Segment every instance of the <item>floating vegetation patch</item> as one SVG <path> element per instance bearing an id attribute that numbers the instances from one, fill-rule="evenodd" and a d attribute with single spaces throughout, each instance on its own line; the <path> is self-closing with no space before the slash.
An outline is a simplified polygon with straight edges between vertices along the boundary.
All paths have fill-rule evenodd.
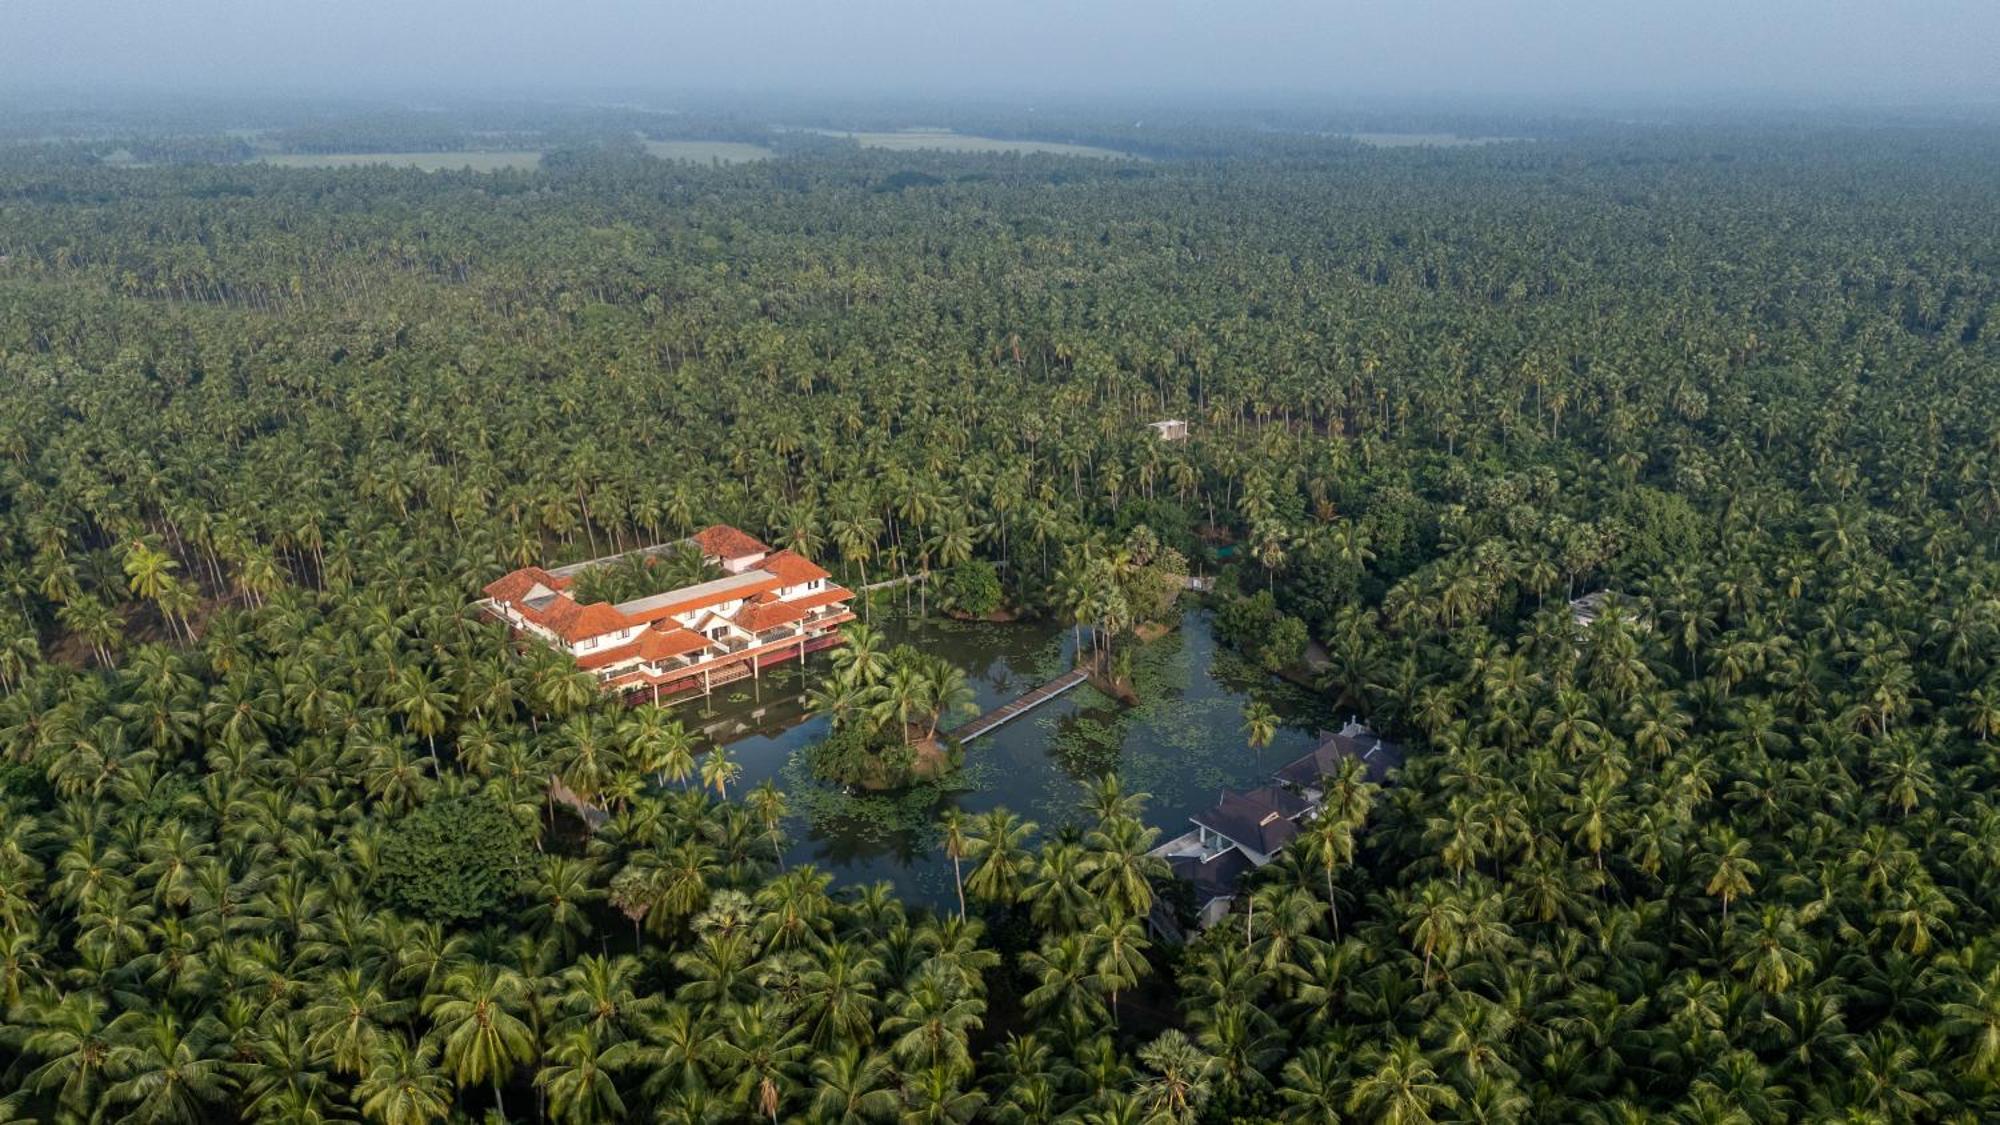
<path id="1" fill-rule="evenodd" d="M 1108 722 L 1088 715 L 1076 715 L 1061 722 L 1050 741 L 1050 750 L 1067 774 L 1077 778 L 1089 778 L 1116 771 L 1124 736 L 1123 724 L 1113 720 Z"/>
<path id="2" fill-rule="evenodd" d="M 977 788 L 983 782 L 978 768 L 967 768 L 941 780 L 917 782 L 906 789 L 882 793 L 859 792 L 813 780 L 801 754 L 792 756 L 781 771 L 785 790 L 797 814 L 817 833 L 882 844 L 904 837 L 905 846 L 919 841 L 928 833 L 934 833 L 938 811 L 952 794 Z"/>

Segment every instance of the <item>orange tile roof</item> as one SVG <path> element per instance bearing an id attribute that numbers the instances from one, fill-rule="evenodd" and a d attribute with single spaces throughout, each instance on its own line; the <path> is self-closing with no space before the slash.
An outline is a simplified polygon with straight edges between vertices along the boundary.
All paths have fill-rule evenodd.
<path id="1" fill-rule="evenodd" d="M 631 627 L 634 623 L 607 603 L 601 602 L 579 605 L 565 595 L 561 595 L 538 614 L 525 605 L 517 607 L 532 620 L 537 618 L 560 637 L 570 643 Z"/>
<path id="2" fill-rule="evenodd" d="M 707 639 L 685 628 L 664 628 L 657 626 L 644 632 L 637 642 L 642 656 L 648 661 L 655 662 L 702 650 L 710 643 Z"/>
<path id="3" fill-rule="evenodd" d="M 779 600 L 767 593 L 739 611 L 735 617 L 735 624 L 754 633 L 758 633 L 802 619 L 806 611 L 793 603 Z"/>
<path id="4" fill-rule="evenodd" d="M 511 572 L 484 587 L 484 592 L 488 597 L 500 602 L 519 602 L 538 581 L 554 590 L 558 588 L 549 574 L 540 567 L 528 566 Z"/>
<path id="5" fill-rule="evenodd" d="M 852 592 L 840 586 L 834 585 L 787 603 L 805 612 L 849 600 L 855 596 Z"/>
<path id="6" fill-rule="evenodd" d="M 770 548 L 762 542 L 734 527 L 719 524 L 709 526 L 694 534 L 692 539 L 705 557 L 733 559 L 767 552 Z"/>
<path id="7" fill-rule="evenodd" d="M 577 658 L 576 665 L 585 670 L 593 670 L 633 659 L 654 663 L 704 649 L 710 643 L 704 638 L 688 630 L 676 627 L 662 628 L 656 626 L 643 632 L 632 642 Z"/>
<path id="8" fill-rule="evenodd" d="M 576 663 L 579 668 L 586 670 L 593 670 L 611 665 L 624 660 L 642 658 L 638 642 L 635 641 L 576 658 Z"/>
<path id="9" fill-rule="evenodd" d="M 831 577 L 829 572 L 787 548 L 769 555 L 758 563 L 756 567 L 775 575 L 785 587 L 802 585 L 809 581 Z"/>
<path id="10" fill-rule="evenodd" d="M 539 566 L 520 568 L 488 585 L 484 591 L 493 600 L 510 604 L 525 619 L 549 630 L 570 643 L 738 600 L 754 601 L 784 589 L 831 577 L 829 572 L 788 548 L 765 556 L 754 568 L 743 572 L 743 582 L 727 578 L 702 585 L 713 587 L 683 598 L 663 596 L 636 610 L 624 610 L 601 601 L 581 606 L 563 590 L 572 584 L 568 578 L 557 578 Z M 764 544 L 734 528 L 716 524 L 694 536 L 704 552 L 731 559 L 767 550 Z M 746 628 L 756 631 L 784 624 L 817 607 L 852 597 L 847 591 L 835 587 L 787 604 L 797 610 L 757 609 Z M 538 608 L 521 600 L 539 583 L 558 593 Z"/>

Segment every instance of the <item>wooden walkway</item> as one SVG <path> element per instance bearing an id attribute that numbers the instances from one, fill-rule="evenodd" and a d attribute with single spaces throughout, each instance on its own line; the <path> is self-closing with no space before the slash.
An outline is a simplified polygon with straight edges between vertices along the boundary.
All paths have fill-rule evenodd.
<path id="1" fill-rule="evenodd" d="M 949 732 L 950 736 L 963 743 L 982 736 L 1084 682 L 1088 672 L 1082 668 L 1077 668 Z"/>

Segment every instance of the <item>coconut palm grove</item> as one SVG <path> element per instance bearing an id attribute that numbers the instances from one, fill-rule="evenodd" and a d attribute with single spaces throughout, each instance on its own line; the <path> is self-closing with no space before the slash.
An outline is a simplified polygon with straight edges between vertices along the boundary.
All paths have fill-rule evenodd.
<path id="1" fill-rule="evenodd" d="M 0 1122 L 1086 1123 L 1383 1122 L 1979 1122 L 2000 1119 L 2000 158 L 2000 129 L 1961 120 L 1429 120 L 1399 126 L 1482 143 L 1386 144 L 1333 117 L 921 110 L 833 115 L 496 105 L 409 110 L 202 105 L 0 116 Z M 1197 614 L 1248 673 L 1395 741 L 1397 769 L 1335 768 L 1312 809 L 1206 918 L 1156 849 L 1189 829 L 1106 757 L 1047 765 L 1085 796 L 1070 810 L 957 810 L 949 777 L 979 767 L 967 673 L 898 628 L 1046 629 L 1106 709 L 1144 704 L 1146 662 Z M 710 699 L 619 695 L 568 651 L 516 633 L 479 604 L 496 577 L 671 544 L 721 525 L 854 594 L 844 647 L 790 651 L 790 689 L 828 729 L 798 777 L 830 794 L 936 792 L 913 838 L 948 880 L 930 897 L 839 881 L 790 849 L 812 831 L 797 783 L 745 780 Z M 587 597 L 616 602 L 726 576 L 673 549 L 583 573 Z M 1234 755 L 1313 721 L 1251 704 Z M 867 142 L 921 124 L 929 141 Z"/>

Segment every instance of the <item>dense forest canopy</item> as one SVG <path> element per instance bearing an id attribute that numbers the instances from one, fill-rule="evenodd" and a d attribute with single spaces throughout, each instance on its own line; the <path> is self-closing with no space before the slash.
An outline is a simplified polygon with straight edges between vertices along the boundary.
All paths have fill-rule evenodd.
<path id="1" fill-rule="evenodd" d="M 1572 126 L 1497 146 L 1379 150 L 1306 133 L 1082 122 L 1055 138 L 1126 148 L 1153 160 L 870 152 L 821 137 L 761 162 L 708 169 L 646 158 L 629 121 L 580 115 L 534 126 L 559 135 L 536 171 L 305 170 L 252 165 L 203 117 L 159 134 L 164 167 L 105 167 L 100 142 L 33 138 L 0 149 L 0 1120 L 729 1121 L 1985 1121 L 2000 1113 L 2000 564 L 1999 132 L 1978 126 Z M 1165 886 L 1142 796 L 1102 778 L 1076 827 L 1040 829 L 1005 811 L 941 826 L 968 905 L 936 914 L 783 862 L 784 794 L 736 786 L 732 763 L 664 711 L 600 700 L 590 676 L 467 610 L 481 585 L 517 564 L 569 562 L 671 538 L 719 521 L 796 548 L 853 582 L 993 561 L 1009 604 L 1116 635 L 1132 622 L 1113 581 L 1134 538 L 1228 566 L 1214 600 L 1226 636 L 1405 740 L 1410 762 L 1390 787 L 1339 778 L 1329 807 L 1216 928 L 1181 948 L 1153 942 L 1143 921 Z M 303 148 L 384 126 L 362 116 L 291 124 Z M 550 799 L 549 778 L 612 814 L 595 834 Z M 1565 603 L 1600 588 L 1621 597 L 1580 636 Z M 1159 442 L 1144 422 L 1189 418 L 1190 441 Z"/>

